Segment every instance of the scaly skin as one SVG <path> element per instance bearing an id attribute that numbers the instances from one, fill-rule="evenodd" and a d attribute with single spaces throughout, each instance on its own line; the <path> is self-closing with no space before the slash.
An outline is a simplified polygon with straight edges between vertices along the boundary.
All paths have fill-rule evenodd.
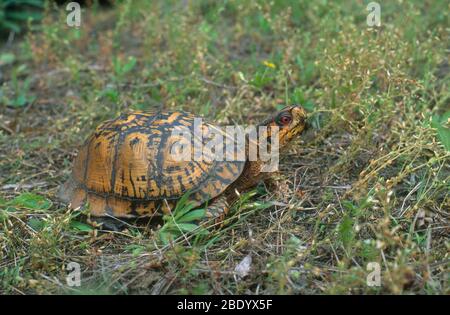
<path id="1" fill-rule="evenodd" d="M 261 168 L 264 163 L 260 160 L 255 161 L 247 161 L 244 169 L 240 177 L 226 189 L 223 195 L 215 198 L 207 208 L 207 218 L 208 222 L 212 217 L 216 223 L 220 223 L 228 213 L 230 207 L 239 197 L 236 191 L 240 193 L 247 191 L 256 186 L 260 181 L 269 180 L 274 173 L 265 172 L 261 172 Z M 261 125 L 268 126 L 268 136 L 270 136 L 270 127 L 277 125 L 279 128 L 279 150 L 283 152 L 294 137 L 304 131 L 306 124 L 306 112 L 300 107 L 292 106 L 282 110 L 262 123 Z M 276 119 L 285 113 L 288 114 L 292 117 L 292 121 L 287 125 L 280 124 Z M 248 144 L 247 146 L 247 158 L 248 156 Z"/>

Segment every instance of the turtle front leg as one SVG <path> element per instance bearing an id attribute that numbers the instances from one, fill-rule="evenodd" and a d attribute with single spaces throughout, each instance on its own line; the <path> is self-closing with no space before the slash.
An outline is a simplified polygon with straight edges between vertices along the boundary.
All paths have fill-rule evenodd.
<path id="1" fill-rule="evenodd" d="M 228 214 L 230 207 L 226 197 L 224 196 L 220 196 L 212 201 L 212 203 L 207 206 L 206 211 L 206 216 L 202 223 L 204 224 L 208 222 L 209 224 L 212 220 L 214 224 L 218 224 L 221 226 L 226 215 Z"/>
<path id="2" fill-rule="evenodd" d="M 277 199 L 281 199 L 283 202 L 287 202 L 291 196 L 292 192 L 289 186 L 287 179 L 279 174 L 275 174 L 275 175 L 268 178 L 264 179 L 264 184 L 266 188 L 267 191 L 274 194 L 275 195 Z"/>

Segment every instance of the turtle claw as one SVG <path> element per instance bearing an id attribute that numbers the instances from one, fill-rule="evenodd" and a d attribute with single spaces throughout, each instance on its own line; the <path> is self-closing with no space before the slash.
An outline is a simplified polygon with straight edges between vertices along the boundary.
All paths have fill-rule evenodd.
<path id="1" fill-rule="evenodd" d="M 206 216 L 205 220 L 200 223 L 208 225 L 207 224 L 207 222 L 213 221 L 213 224 L 217 224 L 220 226 L 222 226 L 224 222 L 225 217 L 228 213 L 230 208 L 228 203 L 226 197 L 222 196 L 214 200 L 206 209 Z"/>

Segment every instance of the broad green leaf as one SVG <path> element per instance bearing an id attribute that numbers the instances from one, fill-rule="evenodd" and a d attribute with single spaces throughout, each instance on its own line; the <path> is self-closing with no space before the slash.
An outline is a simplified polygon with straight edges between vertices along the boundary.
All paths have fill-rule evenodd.
<path id="1" fill-rule="evenodd" d="M 28 5 L 34 6 L 40 8 L 44 8 L 44 1 L 42 0 L 7 0 L 9 1 L 5 1 L 5 5 L 17 4 Z"/>
<path id="2" fill-rule="evenodd" d="M 181 224 L 177 224 L 177 228 L 178 228 L 184 232 L 191 232 L 198 228 L 198 225 L 190 223 L 179 223 Z"/>
<path id="3" fill-rule="evenodd" d="M 184 206 L 184 204 L 186 204 L 190 195 L 190 192 L 187 192 L 178 200 L 176 208 Z"/>
<path id="4" fill-rule="evenodd" d="M 346 248 L 350 245 L 353 240 L 354 236 L 353 226 L 353 222 L 352 218 L 346 215 L 342 220 L 340 224 L 339 223 L 338 231 L 339 237 L 343 244 Z"/>
<path id="5" fill-rule="evenodd" d="M 113 64 L 114 72 L 118 75 L 120 75 L 121 69 L 121 65 L 120 60 L 116 57 L 114 57 L 113 60 Z"/>
<path id="6" fill-rule="evenodd" d="M 315 107 L 313 102 L 311 100 L 307 100 L 306 102 L 299 104 L 302 105 L 304 109 L 305 107 L 305 110 L 309 112 L 313 112 L 314 111 L 314 107 Z"/>
<path id="7" fill-rule="evenodd" d="M 303 91 L 299 88 L 295 88 L 294 91 L 291 96 L 291 102 L 294 104 L 303 104 L 305 103 L 305 99 Z"/>
<path id="8" fill-rule="evenodd" d="M 135 66 L 137 62 L 137 59 L 134 57 L 132 56 L 128 58 L 128 62 L 124 65 L 122 69 L 122 73 L 124 74 L 132 70 Z"/>
<path id="9" fill-rule="evenodd" d="M 450 117 L 450 112 L 446 112 L 442 117 L 437 116 L 437 115 L 433 116 L 431 124 L 432 128 L 436 129 L 438 138 L 443 145 L 447 151 L 450 151 L 450 128 L 446 127 L 444 127 L 444 125 Z"/>
<path id="10" fill-rule="evenodd" d="M 11 53 L 4 53 L 0 55 L 0 66 L 4 65 L 11 64 L 15 61 L 15 55 Z"/>
<path id="11" fill-rule="evenodd" d="M 83 232 L 89 232 L 93 230 L 93 229 L 90 225 L 77 221 L 71 221 L 70 223 L 70 227 L 75 230 L 77 230 Z"/>
<path id="12" fill-rule="evenodd" d="M 260 210 L 266 209 L 272 206 L 274 205 L 270 202 L 263 203 L 257 202 L 256 202 L 245 204 L 245 202 L 244 202 L 242 207 L 245 209 Z"/>
<path id="13" fill-rule="evenodd" d="M 176 238 L 176 234 L 174 234 L 164 231 L 160 231 L 158 235 L 159 235 L 159 239 L 161 240 L 163 244 L 169 244 L 170 242 L 170 240 L 172 240 Z"/>
<path id="14" fill-rule="evenodd" d="M 119 98 L 119 91 L 116 90 L 112 88 L 107 88 L 105 89 L 99 93 L 99 97 L 105 97 L 109 98 L 112 102 L 117 102 Z"/>
<path id="15" fill-rule="evenodd" d="M 342 201 L 342 204 L 346 210 L 348 210 L 352 212 L 356 209 L 355 205 L 350 201 L 349 200 L 346 200 Z"/>
<path id="16" fill-rule="evenodd" d="M 274 205 L 270 202 L 263 203 L 257 202 L 254 205 L 254 209 L 261 210 L 269 208 L 273 206 Z"/>
<path id="17" fill-rule="evenodd" d="M 187 213 L 177 220 L 178 223 L 190 222 L 195 220 L 199 220 L 205 217 L 206 211 L 205 209 L 197 209 L 199 210 L 194 210 Z"/>
<path id="18" fill-rule="evenodd" d="M 195 207 L 194 203 L 189 200 L 190 194 L 190 192 L 187 192 L 180 198 L 176 205 L 174 212 L 174 216 L 176 220 L 177 220 L 185 214 L 195 208 Z"/>
<path id="19" fill-rule="evenodd" d="M 34 20 L 38 20 L 42 19 L 42 14 L 38 12 L 24 11 L 14 11 L 8 13 L 8 18 L 11 19 L 15 20 L 26 21 L 29 19 Z"/>
<path id="20" fill-rule="evenodd" d="M 15 33 L 19 33 L 21 29 L 19 25 L 18 24 L 7 20 L 2 20 L 4 21 L 0 21 L 0 26 L 5 27 L 3 28 L 9 29 L 15 32 Z"/>
<path id="21" fill-rule="evenodd" d="M 277 104 L 276 107 L 277 112 L 278 111 L 282 110 L 285 106 L 285 104 Z"/>
<path id="22" fill-rule="evenodd" d="M 12 103 L 11 105 L 14 107 L 22 107 L 27 104 L 27 100 L 25 95 L 24 94 L 20 94 Z"/>
<path id="23" fill-rule="evenodd" d="M 188 203 L 181 207 L 176 207 L 174 213 L 175 220 L 177 220 L 195 208 L 195 204 L 194 203 L 189 201 Z"/>
<path id="24" fill-rule="evenodd" d="M 31 193 L 24 193 L 13 199 L 11 203 L 12 205 L 24 208 L 35 210 L 46 210 L 50 208 L 52 204 L 50 201 L 42 196 Z"/>

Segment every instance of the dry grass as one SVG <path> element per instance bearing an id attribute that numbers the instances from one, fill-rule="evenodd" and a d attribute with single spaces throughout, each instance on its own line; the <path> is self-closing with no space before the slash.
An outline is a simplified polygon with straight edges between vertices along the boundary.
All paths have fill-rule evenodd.
<path id="1" fill-rule="evenodd" d="M 382 6 L 382 26 L 378 29 L 367 28 L 365 4 L 361 2 L 265 1 L 171 1 L 160 1 L 148 7 L 145 1 L 125 1 L 114 9 L 84 8 L 81 30 L 66 27 L 64 10 L 48 6 L 44 22 L 0 52 L 14 52 L 15 61 L 1 66 L 0 118 L 0 292 L 16 294 L 37 293 L 181 293 L 208 294 L 335 293 L 448 294 L 450 181 L 449 153 L 431 120 L 443 120 L 442 134 L 448 133 L 443 117 L 449 116 L 448 35 L 448 3 L 428 1 L 390 1 Z M 257 189 L 237 204 L 224 227 L 205 236 L 189 233 L 170 245 L 162 245 L 157 236 L 158 227 L 140 224 L 120 233 L 102 233 L 83 225 L 83 218 L 55 199 L 56 188 L 67 177 L 78 146 L 99 122 L 128 109 L 186 109 L 221 123 L 255 123 L 285 103 L 302 103 L 309 111 L 313 130 L 294 143 L 281 162 L 282 172 L 277 187 Z M 65 265 L 77 261 L 82 266 L 82 288 L 67 287 Z M 369 287 L 366 283 L 368 262 L 379 262 L 382 270 L 381 287 Z M 250 274 L 240 281 L 233 274 L 234 267 L 247 255 L 253 256 Z M 264 60 L 275 64 L 275 68 L 268 67 Z"/>

